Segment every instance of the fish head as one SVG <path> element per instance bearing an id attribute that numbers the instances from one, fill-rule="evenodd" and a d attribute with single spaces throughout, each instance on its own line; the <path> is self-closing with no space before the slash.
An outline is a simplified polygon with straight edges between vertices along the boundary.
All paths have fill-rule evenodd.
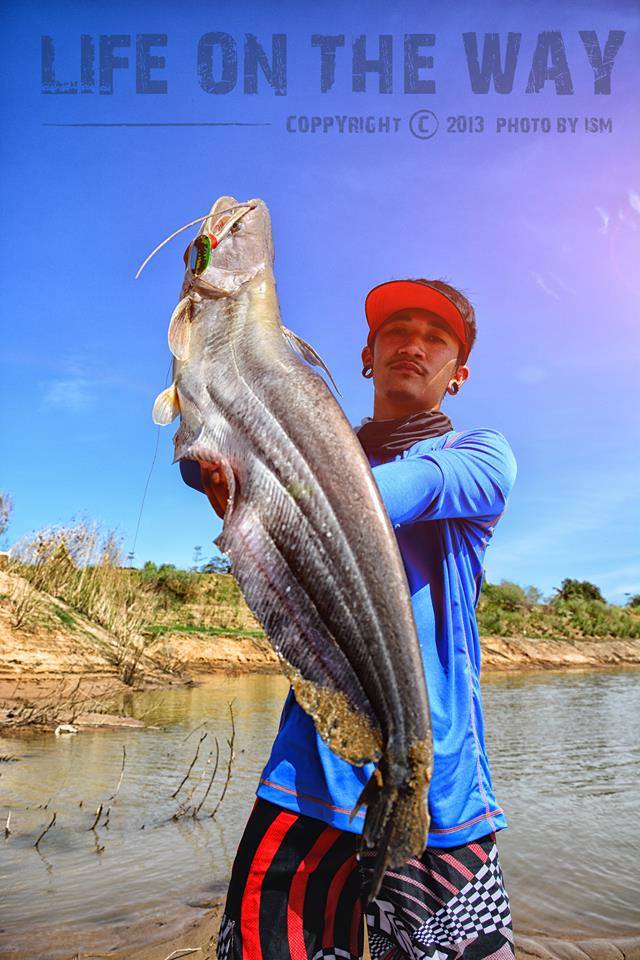
<path id="1" fill-rule="evenodd" d="M 241 286 L 262 272 L 272 268 L 274 252 L 269 211 L 263 200 L 255 198 L 247 201 L 239 201 L 231 196 L 223 196 L 216 200 L 193 242 L 187 247 L 184 255 L 185 273 L 181 296 L 196 294 L 200 297 L 234 296 Z M 196 274 L 198 268 L 195 245 L 202 236 L 210 246 L 210 253 L 206 267 Z"/>

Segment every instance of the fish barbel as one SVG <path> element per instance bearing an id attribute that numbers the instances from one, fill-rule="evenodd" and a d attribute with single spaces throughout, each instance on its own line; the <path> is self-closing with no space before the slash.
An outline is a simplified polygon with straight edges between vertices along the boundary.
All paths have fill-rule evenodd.
<path id="1" fill-rule="evenodd" d="M 318 733 L 336 754 L 354 765 L 378 762 L 351 816 L 366 803 L 363 842 L 376 851 L 370 897 L 376 894 L 385 868 L 398 866 L 425 849 L 428 830 L 427 790 L 432 766 L 432 742 L 425 679 L 406 576 L 395 535 L 367 459 L 355 433 L 323 378 L 306 361 L 325 367 L 315 349 L 282 325 L 275 285 L 270 215 L 262 199 L 241 203 L 226 195 L 215 202 L 199 233 L 212 237 L 210 263 L 196 276 L 186 250 L 186 275 L 169 328 L 169 345 L 174 357 L 174 380 L 154 404 L 154 421 L 166 424 L 180 414 L 180 426 L 174 437 L 175 458 L 219 464 L 230 492 L 222 531 L 214 543 L 232 559 L 232 570 L 249 607 L 263 626 L 303 709 L 312 716 Z"/>

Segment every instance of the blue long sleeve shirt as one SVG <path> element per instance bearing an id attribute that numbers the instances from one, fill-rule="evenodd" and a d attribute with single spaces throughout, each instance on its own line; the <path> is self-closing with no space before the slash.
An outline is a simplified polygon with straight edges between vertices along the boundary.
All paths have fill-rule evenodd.
<path id="1" fill-rule="evenodd" d="M 485 745 L 480 678 L 481 653 L 475 612 L 482 582 L 484 557 L 496 525 L 504 513 L 517 471 L 514 455 L 505 437 L 497 430 L 478 428 L 420 440 L 390 462 L 382 463 L 370 457 L 372 471 L 396 534 L 408 581 L 425 672 L 434 743 L 434 768 L 428 796 L 431 823 L 426 845 L 447 847 L 470 842 L 507 825 L 505 815 L 495 799 Z M 283 709 L 279 729 L 256 794 L 280 806 L 315 817 L 341 829 L 361 833 L 364 817 L 362 809 L 350 824 L 349 815 L 375 766 L 355 767 L 335 755 L 316 732 L 313 720 L 302 710 L 290 690 Z"/>

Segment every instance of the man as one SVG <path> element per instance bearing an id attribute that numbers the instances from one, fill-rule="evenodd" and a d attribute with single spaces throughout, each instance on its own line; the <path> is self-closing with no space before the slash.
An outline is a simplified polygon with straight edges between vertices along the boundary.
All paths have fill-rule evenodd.
<path id="1" fill-rule="evenodd" d="M 516 474 L 515 458 L 503 434 L 487 428 L 456 432 L 440 407 L 445 394 L 455 395 L 470 375 L 466 362 L 476 336 L 475 312 L 468 300 L 451 285 L 435 280 L 395 280 L 375 286 L 364 303 L 370 335 L 362 352 L 363 376 L 374 381 L 374 413 L 356 429 L 394 528 L 406 571 L 425 670 L 434 741 L 434 769 L 428 797 L 431 823 L 424 854 L 386 875 L 377 898 L 367 906 L 367 852 L 357 853 L 364 813 L 350 821 L 349 814 L 375 766 L 354 767 L 337 757 L 322 741 L 290 690 L 270 757 L 260 779 L 257 798 L 236 855 L 218 943 L 218 960 L 262 960 L 340 958 L 356 960 L 362 956 L 364 912 L 372 960 L 427 957 L 508 960 L 514 956 L 511 918 L 497 853 L 495 833 L 507 824 L 494 795 L 484 741 L 480 685 L 480 649 L 475 612 L 483 576 L 483 558 L 496 524 L 503 514 Z M 227 491 L 215 466 L 202 470 L 202 485 L 189 480 L 185 463 L 183 477 L 205 491 L 220 516 L 224 513 Z"/>

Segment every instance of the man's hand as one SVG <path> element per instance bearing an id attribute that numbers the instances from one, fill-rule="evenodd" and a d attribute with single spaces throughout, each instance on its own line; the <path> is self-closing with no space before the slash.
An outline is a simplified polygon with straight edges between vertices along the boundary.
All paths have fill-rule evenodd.
<path id="1" fill-rule="evenodd" d="M 203 486 L 206 494 L 212 506 L 219 517 L 223 518 L 226 510 L 229 492 L 222 468 L 219 463 L 214 462 L 212 463 L 200 463 L 201 477 Z"/>

